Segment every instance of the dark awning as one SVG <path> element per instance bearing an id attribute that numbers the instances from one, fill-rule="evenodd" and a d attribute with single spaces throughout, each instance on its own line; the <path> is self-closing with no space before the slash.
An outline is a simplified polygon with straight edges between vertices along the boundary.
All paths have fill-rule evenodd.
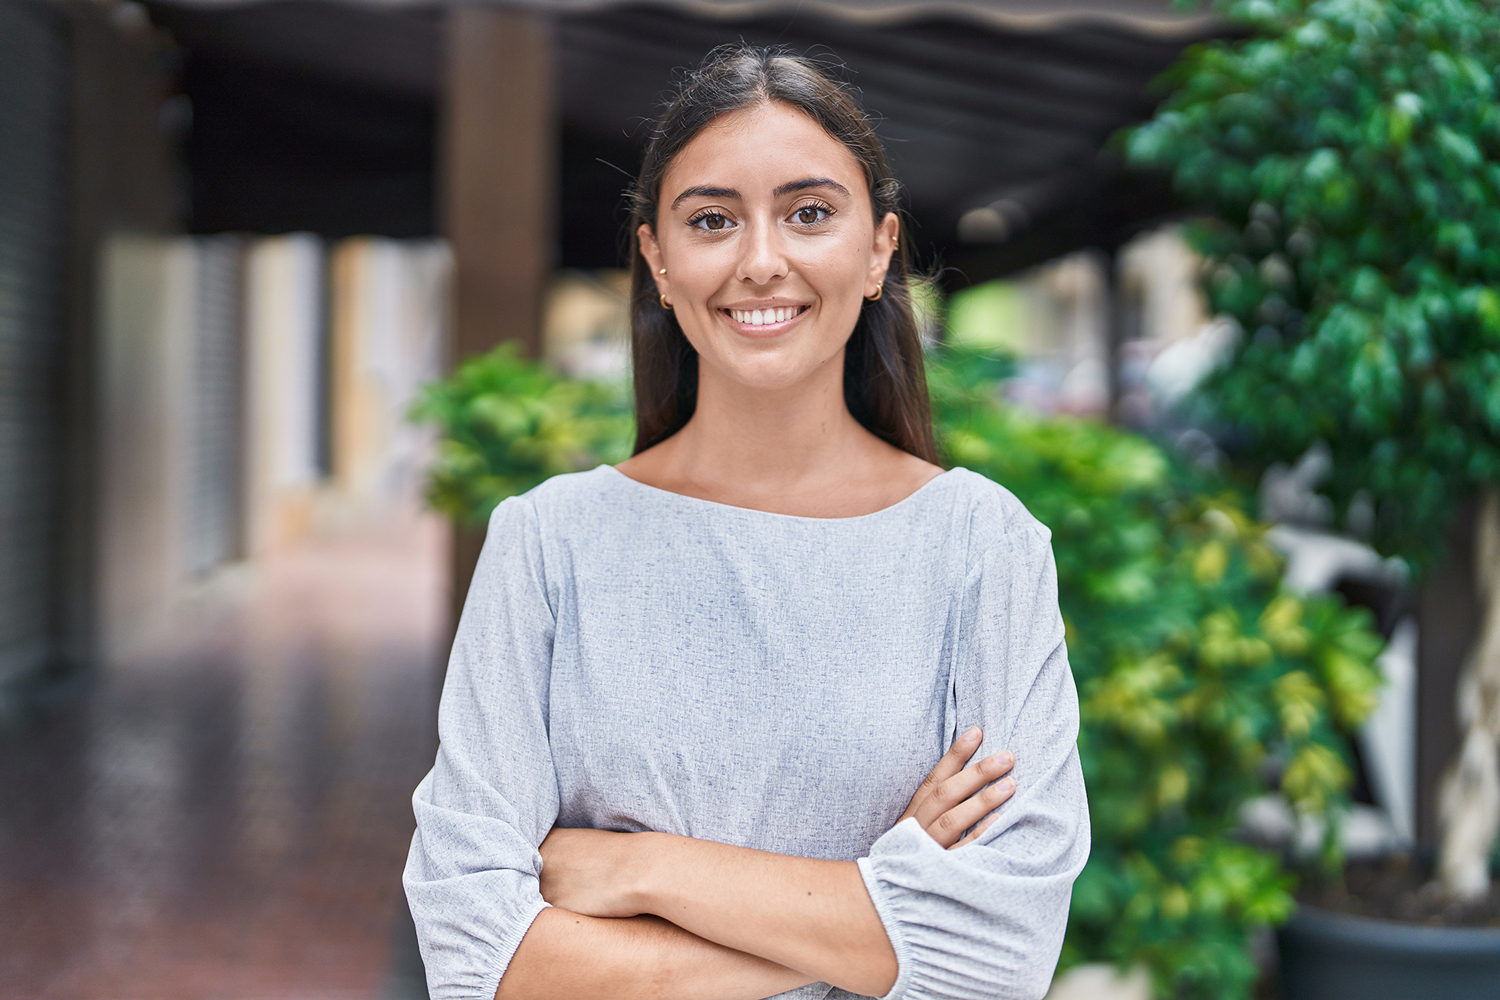
<path id="1" fill-rule="evenodd" d="M 1174 13 L 1168 0 L 1105 3 L 969 2 L 659 3 L 647 5 L 577 0 L 536 1 L 556 18 L 562 116 L 561 264 L 578 268 L 617 264 L 622 188 L 636 167 L 643 128 L 682 67 L 694 65 L 716 44 L 738 40 L 836 54 L 875 115 L 897 171 L 907 185 L 918 245 L 960 271 L 949 280 L 982 280 L 1085 246 L 1112 247 L 1175 209 L 1162 179 L 1125 173 L 1104 146 L 1115 130 L 1149 116 L 1156 100 L 1147 86 L 1188 44 L 1219 33 L 1214 21 Z M 195 112 L 189 148 L 195 230 L 311 228 L 334 236 L 360 231 L 412 236 L 433 229 L 433 136 L 440 75 L 441 7 L 289 0 L 233 5 L 156 1 L 152 18 L 173 33 L 186 52 L 182 84 Z"/>

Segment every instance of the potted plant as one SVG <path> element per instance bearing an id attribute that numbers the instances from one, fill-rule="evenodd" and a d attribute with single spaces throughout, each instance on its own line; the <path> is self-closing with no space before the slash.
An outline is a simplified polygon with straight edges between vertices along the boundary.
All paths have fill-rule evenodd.
<path id="1" fill-rule="evenodd" d="M 1153 120 L 1127 137 L 1133 163 L 1172 170 L 1179 193 L 1211 214 L 1189 227 L 1189 239 L 1206 260 L 1206 291 L 1214 310 L 1236 319 L 1244 333 L 1229 359 L 1198 396 L 1204 417 L 1234 429 L 1236 460 L 1255 470 L 1295 458 L 1320 443 L 1333 467 L 1321 488 L 1349 532 L 1362 534 L 1383 554 L 1401 556 L 1418 575 L 1435 563 L 1456 501 L 1478 492 L 1484 620 L 1459 693 L 1462 748 L 1441 791 L 1441 841 L 1432 884 L 1402 901 L 1352 894 L 1347 905 L 1370 916 L 1400 912 L 1452 926 L 1420 928 L 1305 909 L 1283 935 L 1286 996 L 1493 996 L 1500 979 L 1500 927 L 1479 927 L 1500 913 L 1490 888 L 1490 857 L 1500 819 L 1500 591 L 1492 574 L 1500 551 L 1500 127 L 1500 9 L 1481 0 L 1226 0 L 1216 8 L 1246 31 L 1242 39 L 1195 48 L 1166 77 L 1173 91 Z"/>
<path id="2" fill-rule="evenodd" d="M 590 469 L 602 463 L 617 463 L 629 456 L 635 426 L 624 386 L 606 382 L 568 379 L 544 365 L 522 357 L 516 344 L 506 343 L 484 355 L 462 362 L 449 377 L 425 386 L 411 412 L 413 421 L 434 425 L 439 431 L 436 459 L 427 472 L 427 497 L 430 505 L 463 528 L 482 531 L 495 507 L 505 498 L 524 493 L 554 475 Z"/>

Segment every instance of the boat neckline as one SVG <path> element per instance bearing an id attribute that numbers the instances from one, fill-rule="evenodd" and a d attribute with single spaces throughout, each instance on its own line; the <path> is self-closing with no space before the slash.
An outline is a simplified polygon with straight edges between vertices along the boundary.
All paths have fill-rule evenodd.
<path id="1" fill-rule="evenodd" d="M 821 517 L 787 514 L 728 504 L 676 492 L 647 484 L 628 476 L 613 465 L 603 464 L 599 468 L 608 470 L 620 479 L 642 490 L 694 504 L 730 511 L 743 512 L 773 518 L 818 523 L 849 523 L 877 517 L 898 509 L 918 499 L 935 483 L 948 477 L 954 472 L 960 471 L 957 467 L 940 472 L 915 490 L 894 503 L 869 513 L 844 517 Z"/>

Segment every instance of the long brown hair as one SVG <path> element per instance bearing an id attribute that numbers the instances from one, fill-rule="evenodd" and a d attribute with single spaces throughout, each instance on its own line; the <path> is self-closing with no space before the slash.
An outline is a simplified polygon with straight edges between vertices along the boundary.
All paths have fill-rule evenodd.
<path id="1" fill-rule="evenodd" d="M 651 271 L 641 255 L 637 233 L 642 224 L 656 227 L 661 181 L 671 161 L 705 126 L 727 113 L 766 102 L 779 101 L 802 111 L 848 148 L 863 167 L 877 225 L 888 212 L 900 214 L 900 189 L 869 119 L 846 86 L 828 76 L 816 62 L 781 49 L 736 44 L 713 49 L 696 72 L 689 74 L 651 131 L 640 173 L 632 188 L 629 233 L 632 267 L 631 321 L 637 431 L 635 454 L 653 446 L 681 430 L 695 411 L 698 382 L 698 358 L 672 313 L 661 305 Z M 908 248 L 902 241 L 893 254 L 880 299 L 865 302 L 846 348 L 843 380 L 846 403 L 852 415 L 869 431 L 904 451 L 934 463 L 936 458 L 919 331 L 910 299 Z"/>

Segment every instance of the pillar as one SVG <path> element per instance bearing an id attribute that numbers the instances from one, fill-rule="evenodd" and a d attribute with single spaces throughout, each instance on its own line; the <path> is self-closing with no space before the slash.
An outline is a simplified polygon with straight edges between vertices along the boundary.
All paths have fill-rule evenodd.
<path id="1" fill-rule="evenodd" d="M 507 341 L 518 342 L 526 354 L 540 355 L 543 296 L 555 259 L 559 127 L 557 111 L 553 30 L 548 18 L 536 11 L 463 3 L 448 10 L 446 30 L 446 58 L 440 192 L 441 214 L 453 254 L 454 294 L 450 360 L 455 363 Z M 458 529 L 455 533 L 452 570 L 454 621 L 461 607 L 483 542 L 483 529 Z"/>
<path id="2" fill-rule="evenodd" d="M 555 262 L 558 124 L 555 97 L 553 38 L 550 23 L 540 14 L 497 6 L 456 6 L 448 14 L 446 85 L 441 186 L 442 216 L 455 259 L 453 361 L 485 352 L 504 341 L 517 341 L 532 355 L 540 353 L 541 309 L 546 283 Z"/>

